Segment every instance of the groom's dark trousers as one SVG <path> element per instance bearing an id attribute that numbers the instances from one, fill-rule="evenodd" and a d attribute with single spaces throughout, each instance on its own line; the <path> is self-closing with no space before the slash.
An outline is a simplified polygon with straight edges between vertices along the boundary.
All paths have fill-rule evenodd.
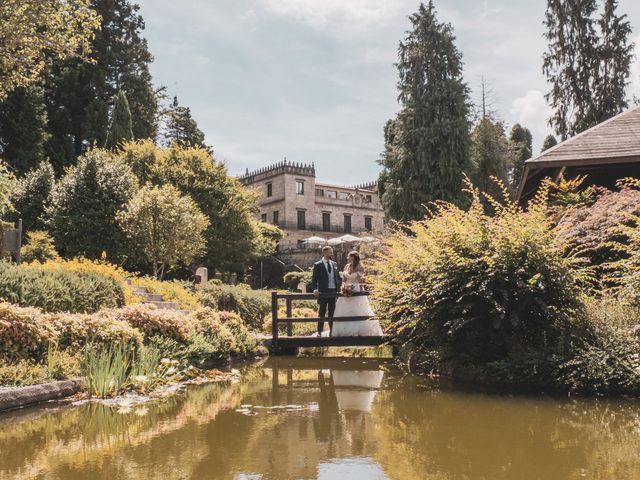
<path id="1" fill-rule="evenodd" d="M 337 269 L 337 265 L 334 261 L 329 261 L 331 268 L 331 273 L 329 273 L 324 260 L 314 263 L 312 279 L 312 291 L 318 291 L 320 295 L 318 299 L 319 309 L 319 316 L 320 320 L 317 325 L 318 333 L 321 334 L 324 328 L 324 318 L 328 317 L 333 318 L 336 305 L 336 294 L 339 290 L 341 285 L 341 279 Z M 329 288 L 330 279 L 328 275 L 332 276 L 333 284 L 337 288 Z M 333 322 L 329 320 L 329 327 L 331 332 L 333 326 Z"/>
<path id="2" fill-rule="evenodd" d="M 326 318 L 328 312 L 329 319 L 330 319 L 333 318 L 336 306 L 336 297 L 334 296 L 322 298 L 322 294 L 318 301 L 319 305 L 319 317 L 322 319 Z M 317 325 L 318 333 L 322 334 L 324 327 L 324 320 L 320 320 Z M 327 289 L 325 293 L 333 294 L 337 293 L 337 289 Z M 329 328 L 331 333 L 333 326 L 333 322 L 329 320 Z"/>

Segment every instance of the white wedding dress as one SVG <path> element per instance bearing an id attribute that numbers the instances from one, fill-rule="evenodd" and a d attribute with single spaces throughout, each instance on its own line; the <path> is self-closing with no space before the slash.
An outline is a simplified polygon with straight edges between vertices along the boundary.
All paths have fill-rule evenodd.
<path id="1" fill-rule="evenodd" d="M 381 327 L 377 320 L 367 320 L 363 321 L 337 321 L 333 323 L 332 333 L 331 337 L 348 336 L 379 336 L 383 335 Z M 334 314 L 334 318 L 342 317 L 365 316 L 373 317 L 374 314 L 367 296 L 363 296 L 341 297 L 337 299 L 336 308 Z M 352 292 L 361 292 L 359 281 L 361 274 L 356 272 L 350 274 L 342 273 L 343 282 L 352 286 Z"/>

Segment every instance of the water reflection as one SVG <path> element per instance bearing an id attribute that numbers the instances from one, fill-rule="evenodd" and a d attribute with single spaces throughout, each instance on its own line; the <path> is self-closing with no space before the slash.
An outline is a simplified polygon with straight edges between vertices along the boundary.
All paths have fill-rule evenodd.
<path id="1" fill-rule="evenodd" d="M 442 390 L 420 378 L 402 375 L 385 362 L 374 359 L 296 359 L 275 357 L 263 366 L 247 366 L 243 371 L 243 381 L 233 385 L 209 385 L 191 388 L 184 394 L 125 411 L 96 404 L 38 409 L 0 417 L 0 479 L 30 478 L 43 479 L 247 479 L 540 479 L 640 479 L 640 407 L 636 401 L 599 401 L 496 396 Z"/>

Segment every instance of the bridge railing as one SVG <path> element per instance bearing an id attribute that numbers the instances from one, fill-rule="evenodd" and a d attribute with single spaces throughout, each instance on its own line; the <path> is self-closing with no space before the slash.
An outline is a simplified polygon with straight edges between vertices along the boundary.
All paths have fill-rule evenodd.
<path id="1" fill-rule="evenodd" d="M 293 300 L 316 300 L 319 298 L 336 298 L 344 296 L 342 293 L 321 293 L 318 298 L 312 293 L 283 293 L 275 291 L 272 294 L 272 346 L 277 348 L 279 333 L 279 324 L 286 324 L 286 335 L 289 337 L 293 336 L 293 323 L 316 323 L 320 321 L 330 321 L 334 322 L 349 321 L 363 321 L 372 319 L 375 317 L 367 316 L 333 317 L 333 318 L 308 317 L 293 317 Z M 279 318 L 279 300 L 286 300 L 286 316 L 283 318 Z M 368 296 L 369 292 L 354 292 L 349 296 Z"/>

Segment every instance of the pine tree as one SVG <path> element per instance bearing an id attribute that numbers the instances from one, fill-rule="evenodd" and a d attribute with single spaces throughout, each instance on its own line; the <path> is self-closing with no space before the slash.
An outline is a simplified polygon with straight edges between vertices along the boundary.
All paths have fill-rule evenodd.
<path id="1" fill-rule="evenodd" d="M 543 71 L 552 87 L 546 97 L 555 110 L 550 122 L 561 139 L 565 139 L 589 128 L 626 109 L 625 91 L 632 57 L 633 44 L 629 42 L 631 27 L 625 15 L 616 16 L 617 0 L 605 0 L 604 10 L 598 21 L 594 20 L 598 5 L 596 0 L 548 0 L 544 23 L 547 29 L 545 36 L 548 41 L 548 52 L 543 55 Z"/>
<path id="2" fill-rule="evenodd" d="M 0 104 L 0 155 L 16 175 L 21 175 L 33 168 L 44 159 L 44 144 L 48 137 L 46 130 L 47 118 L 44 102 L 42 88 L 35 86 L 24 88 L 18 88 L 9 93 L 5 101 Z"/>
<path id="3" fill-rule="evenodd" d="M 109 122 L 109 113 L 118 92 L 123 91 L 129 101 L 132 123 L 133 138 L 155 138 L 157 134 L 157 97 L 151 81 L 149 65 L 153 60 L 146 41 L 141 35 L 145 25 L 139 13 L 139 7 L 127 0 L 91 0 L 91 5 L 101 17 L 101 27 L 92 43 L 92 63 L 79 60 L 55 61 L 47 76 L 46 87 L 47 109 L 49 114 L 51 138 L 47 145 L 47 153 L 57 170 L 61 171 L 64 166 L 74 163 L 76 157 L 95 145 L 105 145 Z"/>
<path id="4" fill-rule="evenodd" d="M 554 146 L 558 143 L 554 135 L 550 134 L 545 137 L 545 138 L 542 145 L 541 152 L 542 152 Z"/>
<path id="5" fill-rule="evenodd" d="M 518 123 L 512 127 L 509 138 L 513 155 L 513 163 L 509 175 L 510 184 L 512 191 L 516 191 L 518 187 L 524 168 L 524 162 L 532 157 L 532 135 L 528 128 L 523 127 Z"/>
<path id="6" fill-rule="evenodd" d="M 382 156 L 383 171 L 381 178 L 383 192 L 382 201 L 387 215 L 393 219 L 404 221 L 424 217 L 425 205 L 435 200 L 459 201 L 463 172 L 468 168 L 469 136 L 469 112 L 468 89 L 462 78 L 462 56 L 455 46 L 453 30 L 450 24 L 437 21 L 434 4 L 431 0 L 428 5 L 421 4 L 417 12 L 410 17 L 412 28 L 400 43 L 398 64 L 399 78 L 398 87 L 401 110 L 393 121 L 387 125 L 385 136 L 385 150 Z"/>
<path id="7" fill-rule="evenodd" d="M 625 92 L 630 74 L 630 66 L 633 59 L 634 44 L 629 42 L 629 37 L 632 32 L 631 26 L 626 14 L 616 16 L 617 0 L 605 0 L 603 12 L 598 22 L 600 32 L 599 59 L 599 69 L 594 80 L 594 94 L 598 100 L 595 106 L 594 116 L 602 121 L 618 114 L 628 106 L 625 96 Z"/>
<path id="8" fill-rule="evenodd" d="M 501 190 L 495 179 L 501 180 L 507 186 L 507 171 L 512 162 L 512 151 L 505 135 L 503 123 L 487 118 L 481 119 L 472 134 L 471 158 L 473 163 L 473 173 L 472 177 L 474 185 L 481 190 L 497 198 L 501 198 Z"/>
<path id="9" fill-rule="evenodd" d="M 131 115 L 127 98 L 123 91 L 119 91 L 115 99 L 105 147 L 112 150 L 117 148 L 123 142 L 130 141 L 133 137 Z"/>
<path id="10" fill-rule="evenodd" d="M 165 122 L 164 143 L 168 146 L 174 143 L 182 147 L 197 146 L 209 149 L 205 143 L 205 138 L 204 133 L 199 129 L 195 120 L 193 119 L 189 108 L 179 105 L 177 97 L 174 97 L 173 101 L 164 114 Z"/>

